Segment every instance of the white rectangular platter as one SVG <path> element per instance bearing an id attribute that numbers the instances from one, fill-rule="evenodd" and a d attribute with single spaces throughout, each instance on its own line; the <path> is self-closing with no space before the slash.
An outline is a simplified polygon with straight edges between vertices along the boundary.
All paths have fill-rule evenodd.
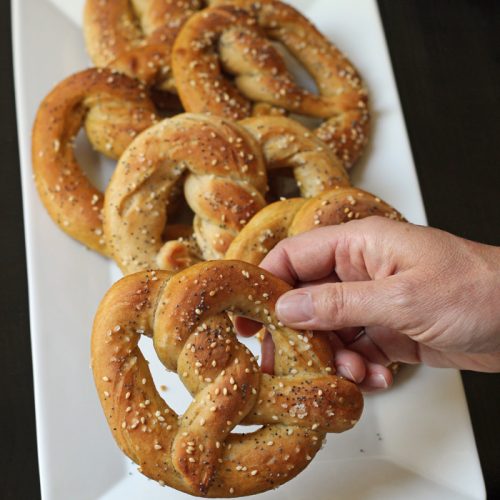
<path id="1" fill-rule="evenodd" d="M 68 75 L 90 65 L 85 51 L 81 29 L 83 0 L 18 0 L 12 2 L 16 100 L 23 189 L 38 446 L 42 498 L 54 500 L 102 499 L 111 500 L 142 499 L 182 499 L 193 498 L 168 488 L 163 488 L 139 474 L 114 443 L 99 405 L 89 366 L 89 338 L 93 316 L 103 294 L 119 276 L 117 268 L 105 259 L 87 250 L 60 231 L 50 219 L 39 200 L 32 180 L 30 151 L 31 127 L 39 102 L 55 84 Z M 305 472 L 278 490 L 259 495 L 258 499 L 339 499 L 481 499 L 486 495 L 461 381 L 457 371 L 416 367 L 403 369 L 394 388 L 386 393 L 367 397 L 365 412 L 359 424 L 351 432 L 330 436 L 326 445 Z M 363 161 L 355 169 L 353 180 L 359 186 L 375 193 L 395 206 L 412 222 L 426 224 L 425 215 L 404 122 L 377 7 L 374 0 L 296 0 L 291 2 L 304 13 L 351 58 L 364 77 L 370 90 L 374 126 L 370 145 Z M 146 343 L 143 350 L 150 360 L 155 381 L 168 387 L 165 396 L 177 411 L 187 407 L 188 397 L 174 375 L 166 372 L 155 359 L 152 348 Z M 113 166 L 97 157 L 83 143 L 80 155 L 98 166 L 90 172 L 97 183 L 105 183 Z"/>

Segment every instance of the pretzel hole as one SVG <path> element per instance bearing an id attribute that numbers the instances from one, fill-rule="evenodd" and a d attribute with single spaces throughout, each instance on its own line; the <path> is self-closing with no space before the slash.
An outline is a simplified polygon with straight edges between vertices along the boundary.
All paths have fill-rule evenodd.
<path id="1" fill-rule="evenodd" d="M 287 69 L 297 84 L 312 94 L 319 95 L 319 91 L 315 81 L 297 58 L 291 54 L 287 48 L 280 42 L 272 41 L 273 45 L 283 58 Z M 310 117 L 290 112 L 289 117 L 301 123 L 305 126 L 311 129 L 315 129 L 320 126 L 323 120 L 319 118 Z"/>
<path id="2" fill-rule="evenodd" d="M 300 189 L 295 179 L 291 168 L 280 168 L 276 169 L 268 170 L 268 178 L 269 190 L 265 199 L 270 203 L 285 198 L 301 197 Z"/>
<path id="3" fill-rule="evenodd" d="M 184 182 L 188 173 L 186 172 L 174 186 L 170 192 L 167 202 L 167 212 L 168 214 L 167 223 L 163 233 L 163 240 L 166 241 L 171 238 L 167 238 L 168 232 L 168 227 L 172 224 L 181 224 L 192 225 L 194 216 L 194 213 L 187 203 L 184 193 Z"/>
<path id="4" fill-rule="evenodd" d="M 155 350 L 153 344 L 152 339 L 144 335 L 142 335 L 139 341 L 139 347 L 144 356 L 148 361 L 153 381 L 157 390 L 160 395 L 173 410 L 179 415 L 183 415 L 193 400 L 192 396 L 181 381 L 177 373 L 166 370 L 165 366 L 161 363 Z M 257 359 L 260 365 L 260 353 L 261 355 L 260 343 L 255 337 L 247 338 L 238 337 L 239 341 L 248 347 L 248 348 Z M 247 434 L 256 431 L 262 427 L 257 425 L 246 426 L 238 425 L 231 431 L 240 434 Z"/>
<path id="5" fill-rule="evenodd" d="M 74 152 L 76 159 L 82 170 L 86 175 L 94 187 L 103 192 L 108 184 L 116 164 L 116 161 L 106 157 L 95 150 L 88 139 L 83 127 L 79 131 L 75 139 L 74 146 Z"/>

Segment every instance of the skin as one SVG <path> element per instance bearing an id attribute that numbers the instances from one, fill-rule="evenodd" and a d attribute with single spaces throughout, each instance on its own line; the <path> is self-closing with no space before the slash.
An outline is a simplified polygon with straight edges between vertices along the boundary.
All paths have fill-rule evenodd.
<path id="1" fill-rule="evenodd" d="M 420 363 L 436 367 L 448 367 L 485 372 L 500 372 L 500 248 L 466 240 L 440 230 L 394 221 L 381 217 L 371 217 L 341 225 L 320 228 L 282 241 L 262 261 L 261 266 L 294 286 L 293 290 L 282 295 L 277 303 L 277 316 L 283 323 L 294 328 L 326 331 L 336 350 L 335 363 L 339 373 L 357 383 L 366 391 L 388 388 L 392 383 L 392 374 L 386 366 L 391 362 Z M 263 370 L 272 371 L 272 340 L 267 335 L 263 344 Z M 260 326 L 243 318 L 237 318 L 237 329 L 243 336 L 253 335 Z"/>

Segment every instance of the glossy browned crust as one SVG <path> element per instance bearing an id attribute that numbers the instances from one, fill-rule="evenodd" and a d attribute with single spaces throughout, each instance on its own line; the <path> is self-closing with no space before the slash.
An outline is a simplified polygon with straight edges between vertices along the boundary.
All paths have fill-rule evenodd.
<path id="1" fill-rule="evenodd" d="M 342 163 L 328 147 L 305 127 L 296 121 L 283 116 L 257 116 L 245 119 L 240 122 L 254 137 L 262 147 L 267 169 L 291 168 L 300 190 L 302 196 L 309 198 L 335 186 L 350 186 L 349 177 Z"/>
<path id="2" fill-rule="evenodd" d="M 277 298 L 290 287 L 268 273 L 252 265 L 234 261 L 202 262 L 175 275 L 164 272 L 143 272 L 127 276 L 113 286 L 101 302 L 94 322 L 91 350 L 95 384 L 110 428 L 119 446 L 138 465 L 141 472 L 152 479 L 193 495 L 212 497 L 233 497 L 254 494 L 279 486 L 303 470 L 318 450 L 327 432 L 342 432 L 352 427 L 361 415 L 363 403 L 361 393 L 353 383 L 334 375 L 329 364 L 329 346 L 325 337 L 292 330 L 282 326 L 275 317 L 274 308 Z M 152 336 L 157 354 L 166 368 L 176 371 L 195 399 L 180 419 L 160 396 L 154 385 L 147 363 L 137 345 L 142 334 Z M 261 374 L 254 356 L 237 340 L 227 315 L 228 311 L 263 322 L 271 332 L 276 346 L 275 376 Z M 245 435 L 230 433 L 239 423 L 264 425 L 258 431 Z"/>
<path id="3" fill-rule="evenodd" d="M 149 85 L 156 85 L 164 90 L 174 91 L 175 87 L 170 70 L 171 51 L 175 38 L 184 21 L 202 6 L 203 2 L 199 0 L 156 0 L 140 1 L 118 0 L 107 1 L 97 0 L 86 0 L 83 25 L 87 50 L 94 64 L 98 66 L 108 66 L 140 79 Z"/>
<path id="4" fill-rule="evenodd" d="M 164 244 L 162 234 L 168 216 L 167 203 L 170 193 L 179 182 L 184 182 L 184 194 L 195 215 L 193 226 L 196 239 L 204 258 L 222 258 L 233 238 L 256 212 L 266 204 L 263 197 L 267 186 L 265 166 L 258 144 L 246 130 L 235 122 L 223 118 L 191 114 L 182 114 L 163 121 L 147 130 L 133 141 L 121 157 L 106 192 L 104 209 L 106 238 L 113 257 L 125 273 L 146 269 L 167 267 L 171 262 L 179 262 L 179 267 L 200 260 L 189 248 L 183 252 L 179 245 Z"/>
<path id="5" fill-rule="evenodd" d="M 379 198 L 372 194 L 355 187 L 340 187 L 327 190 L 308 200 L 298 198 L 275 202 L 266 207 L 253 217 L 232 242 L 226 254 L 226 259 L 238 259 L 258 265 L 268 252 L 282 240 L 287 237 L 296 235 L 318 227 L 341 224 L 354 220 L 376 215 L 382 216 L 397 220 L 404 220 L 403 216 L 391 206 Z"/>
<path id="6" fill-rule="evenodd" d="M 52 219 L 68 234 L 93 250 L 106 254 L 107 250 L 104 244 L 101 216 L 103 194 L 92 185 L 76 160 L 73 147 L 74 139 L 83 124 L 86 129 L 87 135 L 94 148 L 112 158 L 117 158 L 137 134 L 157 121 L 153 103 L 147 96 L 142 85 L 136 80 L 110 70 L 93 68 L 76 73 L 59 83 L 43 100 L 37 112 L 32 135 L 32 159 L 35 182 L 40 196 Z"/>
<path id="7" fill-rule="evenodd" d="M 229 5 L 215 6 L 193 15 L 180 31 L 173 48 L 172 66 L 180 97 L 187 111 L 209 112 L 239 120 L 250 115 L 253 103 L 263 102 L 271 106 L 271 110 L 282 108 L 291 112 L 321 118 L 326 120 L 316 132 L 320 138 L 329 144 L 347 169 L 351 167 L 363 150 L 369 126 L 369 115 L 367 107 L 367 93 L 359 75 L 348 59 L 302 15 L 292 7 L 276 0 L 257 2 L 246 0 L 232 0 Z M 270 41 L 281 42 L 309 72 L 316 82 L 319 94 L 313 94 L 296 85 L 288 71 L 282 57 Z M 222 69 L 234 75 L 234 84 L 225 77 Z M 229 3 L 223 0 L 209 2 L 213 5 Z"/>

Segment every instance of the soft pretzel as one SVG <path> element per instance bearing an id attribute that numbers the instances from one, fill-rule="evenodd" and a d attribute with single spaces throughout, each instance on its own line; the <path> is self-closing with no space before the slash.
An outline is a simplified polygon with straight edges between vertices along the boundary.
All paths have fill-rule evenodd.
<path id="1" fill-rule="evenodd" d="M 311 199 L 295 198 L 276 202 L 267 206 L 254 216 L 233 241 L 226 254 L 226 259 L 236 259 L 255 264 L 259 264 L 268 252 L 282 240 L 287 237 L 296 235 L 318 227 L 340 224 L 374 215 L 378 215 L 397 220 L 404 220 L 401 214 L 388 204 L 372 194 L 355 187 L 341 187 L 325 191 Z"/>
<path id="2" fill-rule="evenodd" d="M 104 211 L 105 234 L 113 256 L 124 273 L 148 269 L 179 269 L 200 259 L 194 251 L 177 242 L 162 242 L 162 234 L 167 218 L 167 201 L 170 191 L 183 180 L 186 200 L 195 214 L 193 224 L 196 241 L 204 258 L 222 258 L 233 238 L 256 212 L 265 205 L 263 195 L 267 186 L 265 167 L 259 146 L 245 129 L 236 123 L 223 118 L 191 114 L 181 114 L 161 122 L 145 131 L 133 141 L 121 157 L 106 192 Z"/>
<path id="3" fill-rule="evenodd" d="M 248 117 L 252 112 L 252 103 L 266 103 L 295 113 L 325 119 L 324 123 L 314 132 L 330 145 L 347 169 L 356 161 L 365 144 L 369 120 L 367 105 L 367 93 L 356 70 L 343 54 L 314 27 L 307 19 L 291 6 L 275 0 L 255 2 L 250 0 L 231 0 L 230 4 L 211 7 L 190 17 L 179 33 L 173 47 L 172 66 L 180 98 L 186 110 L 194 112 L 207 112 L 236 119 Z M 316 82 L 320 94 L 316 95 L 296 85 L 286 67 L 284 59 L 270 41 L 277 41 L 284 45 L 306 69 Z M 224 71 L 234 75 L 234 84 L 226 78 Z M 224 1 L 211 3 L 229 3 Z"/>
<path id="4" fill-rule="evenodd" d="M 305 127 L 296 121 L 282 116 L 256 116 L 239 121 L 253 136 L 261 146 L 266 164 L 268 169 L 291 168 L 300 190 L 302 196 L 309 198 L 314 196 L 329 188 L 350 185 L 349 177 L 343 165 L 335 154 L 321 140 L 316 137 Z"/>
<path id="5" fill-rule="evenodd" d="M 83 23 L 86 46 L 93 63 L 97 66 L 108 66 L 140 79 L 148 84 L 171 92 L 175 91 L 170 65 L 173 42 L 181 26 L 190 15 L 201 8 L 201 0 L 115 0 L 111 1 L 93 0 L 86 0 Z"/>
<path id="6" fill-rule="evenodd" d="M 145 95 L 143 86 L 136 80 L 110 70 L 93 68 L 79 72 L 63 80 L 47 95 L 39 107 L 33 128 L 32 143 L 32 160 L 36 186 L 43 202 L 53 220 L 68 234 L 96 251 L 106 253 L 103 237 L 101 215 L 103 194 L 93 186 L 77 162 L 74 152 L 74 140 L 80 128 L 84 125 L 89 139 L 95 149 L 112 158 L 117 158 L 137 134 L 155 122 L 156 118 L 153 102 Z"/>
<path id="7" fill-rule="evenodd" d="M 234 261 L 202 262 L 175 275 L 162 271 L 142 272 L 127 276 L 113 286 L 101 302 L 94 322 L 91 345 L 94 380 L 110 429 L 123 452 L 139 465 L 139 470 L 151 479 L 193 495 L 211 497 L 233 497 L 253 494 L 275 488 L 292 478 L 307 466 L 318 450 L 327 432 L 342 432 L 352 427 L 360 419 L 363 403 L 361 393 L 353 383 L 333 374 L 329 346 L 325 336 L 291 330 L 277 321 L 274 312 L 275 300 L 290 287 L 274 276 L 252 265 Z M 158 356 L 167 369 L 175 371 L 193 396 L 193 401 L 182 416 L 178 416 L 160 396 L 154 385 L 147 362 L 138 346 L 141 335 L 151 336 Z M 228 311 L 265 323 L 271 332 L 276 347 L 274 376 L 262 374 L 254 357 L 237 339 L 227 315 Z M 264 427 L 245 435 L 230 433 L 237 424 L 258 424 Z"/>

